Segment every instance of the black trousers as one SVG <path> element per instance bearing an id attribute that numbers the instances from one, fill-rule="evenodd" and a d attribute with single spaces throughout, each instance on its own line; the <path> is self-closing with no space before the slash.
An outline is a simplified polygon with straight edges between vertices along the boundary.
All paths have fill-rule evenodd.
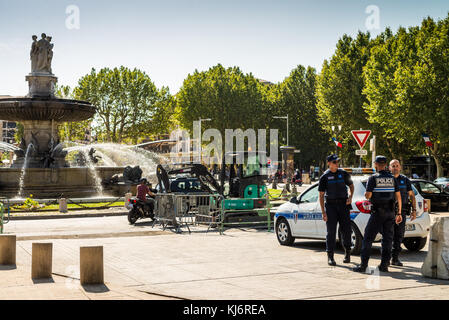
<path id="1" fill-rule="evenodd" d="M 350 211 L 348 207 L 345 202 L 335 204 L 325 203 L 326 213 L 328 220 L 326 223 L 327 230 L 326 243 L 326 252 L 334 252 L 336 243 L 337 222 L 340 226 L 343 239 L 343 244 L 346 249 L 351 249 L 351 226 Z"/>
<path id="2" fill-rule="evenodd" d="M 389 207 L 373 207 L 372 213 L 365 230 L 364 237 L 362 242 L 361 257 L 361 261 L 363 265 L 367 265 L 370 257 L 372 245 L 378 233 L 382 233 L 382 264 L 387 264 L 390 262 L 392 251 L 393 233 L 395 222 L 395 216 L 394 209 Z"/>
<path id="3" fill-rule="evenodd" d="M 397 259 L 399 255 L 402 250 L 401 245 L 404 238 L 405 231 L 406 221 L 407 216 L 406 213 L 408 210 L 408 208 L 403 208 L 402 211 L 402 221 L 398 226 L 395 222 L 394 225 L 394 230 L 393 243 L 392 256 Z"/>

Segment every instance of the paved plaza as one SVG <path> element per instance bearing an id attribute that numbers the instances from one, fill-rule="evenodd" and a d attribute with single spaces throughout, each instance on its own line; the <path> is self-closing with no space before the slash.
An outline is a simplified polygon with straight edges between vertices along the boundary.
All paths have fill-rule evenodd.
<path id="1" fill-rule="evenodd" d="M 5 227 L 6 234 L 17 234 L 17 266 L 0 267 L 0 299 L 231 299 L 252 299 L 256 300 L 279 299 L 445 299 L 449 296 L 449 282 L 423 278 L 419 272 L 427 251 L 412 253 L 405 250 L 402 256 L 405 267 L 390 267 L 390 273 L 379 273 L 373 268 L 371 275 L 354 273 L 349 268 L 359 261 L 359 257 L 353 257 L 353 263 L 343 266 L 343 250 L 336 253 L 337 267 L 329 267 L 326 262 L 324 241 L 297 240 L 293 247 L 283 247 L 278 244 L 274 233 L 269 233 L 264 230 L 244 229 L 229 229 L 222 235 L 215 231 L 206 233 L 204 227 L 194 227 L 190 235 L 185 228 L 181 235 L 168 230 L 163 231 L 157 226 L 153 228 L 148 220 L 139 221 L 134 227 L 128 224 L 125 216 L 114 217 L 12 221 Z M 104 246 L 105 286 L 84 286 L 79 285 L 79 246 Z M 33 282 L 31 278 L 31 247 L 33 242 L 53 242 L 53 280 Z M 380 244 L 375 244 L 370 266 L 374 267 L 380 263 Z"/>

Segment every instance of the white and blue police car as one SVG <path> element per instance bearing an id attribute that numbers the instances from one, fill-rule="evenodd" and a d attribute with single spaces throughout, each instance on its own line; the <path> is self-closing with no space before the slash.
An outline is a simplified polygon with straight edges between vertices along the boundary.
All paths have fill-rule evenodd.
<path id="1" fill-rule="evenodd" d="M 309 187 L 298 197 L 293 199 L 289 202 L 282 204 L 277 210 L 274 221 L 277 238 L 281 245 L 293 245 L 296 238 L 311 239 L 326 239 L 326 222 L 323 221 L 319 200 L 318 182 Z M 361 249 L 364 231 L 371 214 L 371 203 L 365 199 L 366 184 L 370 174 L 374 173 L 373 169 L 344 169 L 352 174 L 352 179 L 354 183 L 354 192 L 352 206 L 350 212 L 352 231 L 352 249 L 351 254 L 359 254 Z M 406 248 L 411 251 L 420 251 L 426 244 L 430 227 L 430 220 L 427 201 L 419 194 L 417 190 L 413 187 L 416 199 L 417 218 L 412 221 L 407 216 L 406 228 L 403 243 Z M 378 234 L 375 241 L 377 242 L 381 240 L 381 235 Z M 341 234 L 338 230 L 339 239 L 341 239 Z"/>

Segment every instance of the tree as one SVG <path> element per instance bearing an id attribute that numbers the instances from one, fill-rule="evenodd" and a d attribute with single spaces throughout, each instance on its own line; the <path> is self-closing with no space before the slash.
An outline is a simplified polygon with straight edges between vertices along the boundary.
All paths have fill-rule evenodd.
<path id="1" fill-rule="evenodd" d="M 192 74 L 188 75 L 176 97 L 179 110 L 179 120 L 181 125 L 185 128 L 192 130 L 193 121 L 197 121 L 201 118 L 211 118 L 211 122 L 204 123 L 206 129 L 208 127 L 217 128 L 224 135 L 225 129 L 233 129 L 240 128 L 244 130 L 250 128 L 265 128 L 267 123 L 260 120 L 267 118 L 267 111 L 269 104 L 266 94 L 269 90 L 262 85 L 252 74 L 244 74 L 238 67 L 226 68 L 219 64 L 203 72 L 196 71 Z"/>
<path id="2" fill-rule="evenodd" d="M 324 61 L 321 73 L 318 77 L 317 92 L 317 105 L 319 120 L 324 130 L 330 134 L 333 134 L 331 127 L 341 125 L 342 131 L 338 138 L 343 144 L 345 152 L 343 157 L 350 161 L 355 161 L 354 153 L 356 146 L 351 134 L 351 130 L 355 130 L 361 128 L 374 130 L 373 126 L 369 123 L 367 114 L 363 108 L 366 98 L 362 92 L 364 86 L 363 69 L 368 60 L 371 44 L 370 34 L 359 32 L 355 40 L 346 34 L 338 41 L 335 52 L 330 61 Z"/>
<path id="3" fill-rule="evenodd" d="M 332 147 L 329 143 L 329 135 L 322 129 L 318 120 L 316 90 L 317 77 L 315 69 L 310 67 L 306 68 L 300 65 L 290 73 L 290 74 L 278 87 L 279 94 L 277 100 L 275 109 L 278 115 L 289 115 L 289 124 L 291 129 L 289 135 L 290 144 L 301 150 L 297 162 L 302 168 L 306 168 L 323 160 Z M 284 127 L 285 123 L 281 123 Z M 277 124 L 281 125 L 279 121 Z"/>
<path id="4" fill-rule="evenodd" d="M 115 142 L 122 142 L 127 140 L 137 143 L 139 139 L 155 133 L 162 127 L 168 129 L 169 123 L 168 118 L 159 114 L 168 110 L 168 106 L 172 106 L 170 94 L 167 88 L 163 88 L 159 91 L 146 73 L 137 69 L 131 70 L 122 66 L 114 69 L 104 68 L 98 72 L 94 69 L 87 75 L 80 79 L 74 94 L 77 99 L 86 100 L 93 104 L 98 109 L 94 121 L 97 131 L 104 140 Z M 158 130 L 152 127 L 155 116 L 168 122 L 157 123 Z"/>
<path id="5" fill-rule="evenodd" d="M 365 110 L 369 115 L 370 121 L 377 122 L 393 140 L 398 143 L 408 145 L 411 150 L 424 152 L 425 146 L 422 139 L 422 133 L 428 133 L 434 143 L 431 151 L 436 163 L 438 177 L 443 174 L 442 161 L 449 151 L 449 83 L 449 14 L 447 18 L 436 23 L 430 18 L 425 18 L 420 27 L 413 27 L 408 29 L 400 28 L 395 36 L 383 42 L 378 43 L 372 51 L 372 55 L 365 71 L 366 87 L 364 91 L 368 101 L 365 105 Z"/>
<path id="6" fill-rule="evenodd" d="M 59 126 L 59 135 L 63 141 L 65 139 L 68 141 L 85 141 L 86 135 L 91 129 L 91 122 L 92 122 L 89 118 L 88 120 L 73 122 L 68 122 Z M 62 99 L 74 99 L 74 90 L 68 86 L 56 86 L 55 91 L 55 96 Z"/>

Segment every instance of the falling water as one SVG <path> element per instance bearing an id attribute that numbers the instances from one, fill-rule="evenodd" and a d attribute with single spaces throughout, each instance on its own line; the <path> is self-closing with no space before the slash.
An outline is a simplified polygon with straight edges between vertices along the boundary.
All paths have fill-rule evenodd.
<path id="1" fill-rule="evenodd" d="M 34 147 L 32 143 L 30 143 L 27 148 L 23 165 L 21 171 L 21 176 L 19 182 L 19 190 L 17 195 L 17 199 L 18 197 L 20 199 L 24 197 L 23 194 L 24 182 L 26 174 L 26 168 L 28 167 L 29 157 L 29 153 L 31 149 L 34 149 Z"/>
<path id="2" fill-rule="evenodd" d="M 125 145 L 110 143 L 103 143 L 101 144 L 96 144 L 71 147 L 64 149 L 69 152 L 88 152 L 90 148 L 94 148 L 97 154 L 102 158 L 101 160 L 105 166 L 140 166 L 143 172 L 143 176 L 149 178 L 154 177 L 155 175 L 157 164 L 164 161 L 163 156 L 140 148 L 135 148 Z"/>
<path id="3" fill-rule="evenodd" d="M 83 154 L 86 160 L 86 164 L 90 173 L 95 182 L 95 187 L 97 191 L 99 196 L 103 196 L 103 192 L 104 192 L 102 184 L 102 181 L 98 174 L 94 164 L 89 155 L 89 150 L 88 148 L 84 148 L 80 150 Z"/>

